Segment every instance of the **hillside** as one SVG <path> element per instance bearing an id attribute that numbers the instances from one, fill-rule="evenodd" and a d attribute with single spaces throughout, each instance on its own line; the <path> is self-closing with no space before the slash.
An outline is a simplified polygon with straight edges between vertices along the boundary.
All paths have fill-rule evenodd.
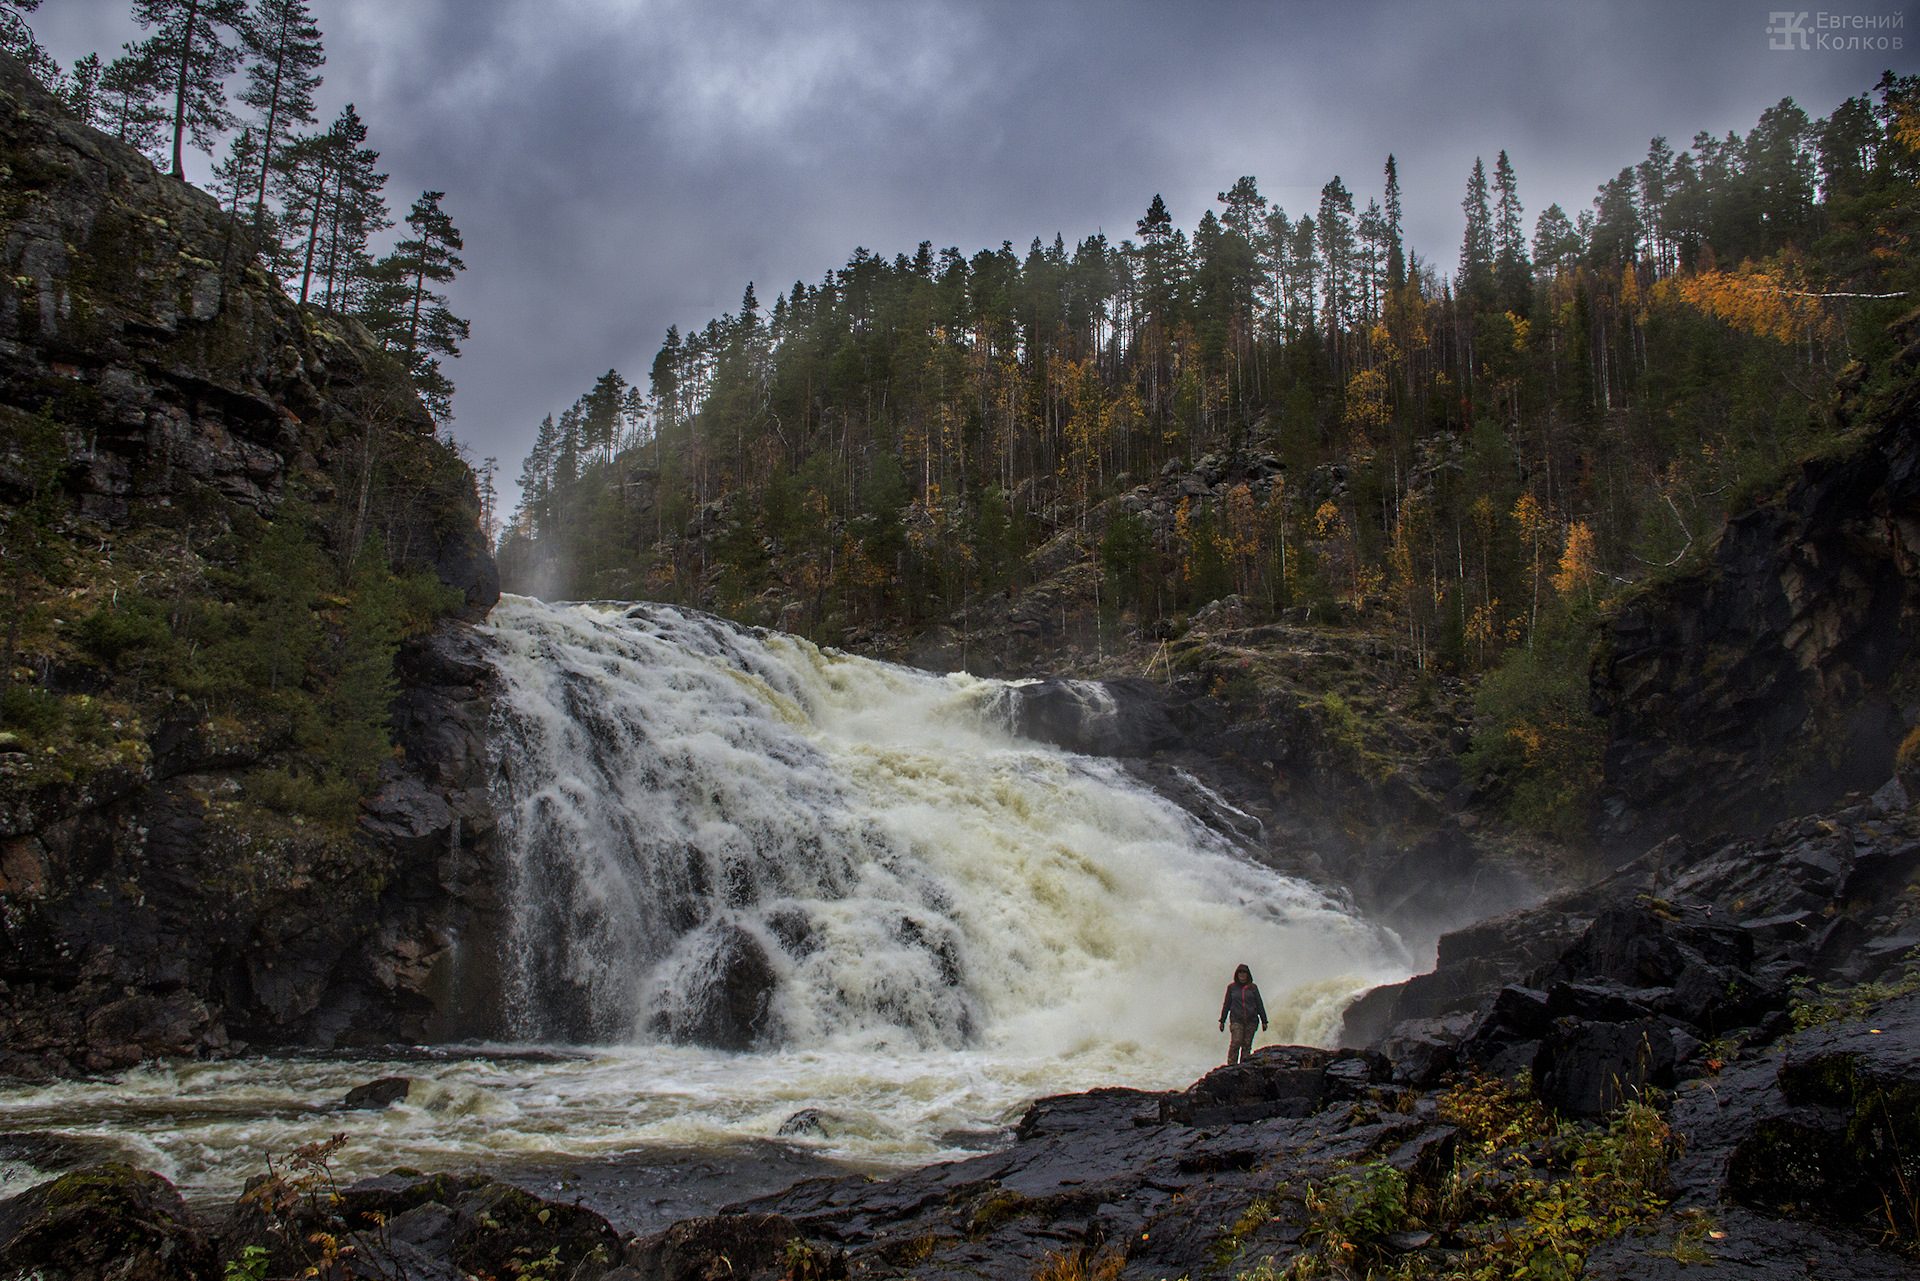
<path id="1" fill-rule="evenodd" d="M 0 1072 L 30 1077 L 122 1067 L 160 1053 L 205 1053 L 252 1041 L 418 1038 L 452 938 L 486 890 L 485 810 L 478 721 L 466 716 L 483 669 L 451 662 L 462 620 L 483 617 L 498 594 L 468 466 L 436 434 L 405 373 L 355 321 L 291 303 L 217 202 L 65 113 L 18 64 L 0 57 L 0 433 L 0 550 L 5 564 L 0 752 Z M 441 864 L 468 887 L 458 903 L 440 890 Z"/>

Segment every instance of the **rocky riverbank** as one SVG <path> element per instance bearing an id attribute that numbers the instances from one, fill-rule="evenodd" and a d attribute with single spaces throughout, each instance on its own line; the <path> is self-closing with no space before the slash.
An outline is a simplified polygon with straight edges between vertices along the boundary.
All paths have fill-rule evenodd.
<path id="1" fill-rule="evenodd" d="M 1661 1277 L 1706 1264 L 1740 1265 L 1760 1276 L 1912 1277 L 1920 1233 L 1910 1189 L 1920 1148 L 1920 975 L 1906 959 L 1920 940 L 1920 815 L 1894 782 L 1872 798 L 1719 846 L 1668 841 L 1595 886 L 1445 937 L 1434 973 L 1370 994 L 1350 1011 L 1347 1050 L 1271 1047 L 1171 1094 L 1111 1088 L 1035 1101 L 1004 1148 L 879 1180 L 861 1173 L 813 1179 L 650 1232 L 624 1230 L 579 1202 L 549 1201 L 497 1178 L 404 1171 L 332 1189 L 323 1146 L 283 1160 L 221 1216 L 194 1217 L 158 1177 L 122 1166 L 87 1166 L 0 1204 L 0 1275 L 89 1276 L 132 1265 L 141 1276 L 193 1277 L 232 1263 L 262 1276 L 501 1277 L 536 1275 L 669 1281 L 719 1276 L 890 1277 L 957 1269 L 986 1277 L 1236 1277 L 1265 1267 L 1305 1275 L 1515 1275 L 1554 1258 L 1573 1275 Z M 386 1082 L 356 1100 L 377 1108 L 405 1089 Z"/>

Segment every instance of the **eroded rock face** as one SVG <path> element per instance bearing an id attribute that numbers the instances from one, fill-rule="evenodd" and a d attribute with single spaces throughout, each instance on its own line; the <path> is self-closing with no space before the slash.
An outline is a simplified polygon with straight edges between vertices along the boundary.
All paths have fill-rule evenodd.
<path id="1" fill-rule="evenodd" d="M 1023 736 L 1084 754 L 1128 758 L 1145 757 L 1180 744 L 1184 736 L 1169 714 L 1165 693 L 1151 682 L 1138 678 L 1086 681 L 1053 678 L 1011 689 L 1013 729 Z"/>
<path id="2" fill-rule="evenodd" d="M 1644 591 L 1608 625 L 1594 668 L 1594 709 L 1610 721 L 1600 830 L 1611 842 L 1645 844 L 1674 832 L 1696 840 L 1717 832 L 1753 834 L 1784 817 L 1832 806 L 1847 791 L 1874 792 L 1893 775 L 1896 749 L 1920 713 L 1911 696 L 1920 628 L 1920 436 L 1910 380 L 1903 395 L 1870 409 L 1876 420 L 1866 439 L 1842 456 L 1810 460 L 1784 495 L 1729 520 L 1706 568 Z M 1899 365 L 1908 374 L 1920 352 L 1909 346 Z M 1917 337 L 1910 319 L 1902 337 Z"/>
<path id="3" fill-rule="evenodd" d="M 392 735 L 402 749 L 353 832 L 323 832 L 249 805 L 245 775 L 281 747 L 270 728 L 237 732 L 186 699 L 154 717 L 116 763 L 69 783 L 0 786 L 0 1074 L 30 1077 L 120 1068 L 156 1056 L 228 1053 L 239 1041 L 352 1045 L 484 1032 L 491 978 L 482 959 L 494 915 L 486 743 L 492 676 L 468 628 L 450 620 L 404 646 Z M 136 152 L 73 120 L 11 58 L 0 62 L 0 436 L 29 414 L 63 423 L 74 528 L 109 559 L 128 546 L 178 559 L 190 576 L 205 532 L 251 511 L 267 517 L 296 489 L 322 528 L 337 527 L 362 451 L 373 445 L 408 468 L 410 491 L 394 497 L 386 544 L 397 564 L 432 570 L 462 594 L 461 619 L 482 619 L 498 597 L 497 575 L 476 522 L 472 473 L 443 446 L 398 366 L 355 321 L 294 306 L 211 196 L 160 174 Z M 98 692 L 105 678 L 75 665 L 51 678 L 66 692 Z M 17 474 L 0 465 L 0 506 L 17 500 Z"/>

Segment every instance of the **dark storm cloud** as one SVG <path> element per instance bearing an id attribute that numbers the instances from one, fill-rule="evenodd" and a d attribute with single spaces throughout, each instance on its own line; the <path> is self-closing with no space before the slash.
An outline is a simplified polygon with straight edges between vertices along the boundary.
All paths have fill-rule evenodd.
<path id="1" fill-rule="evenodd" d="M 1339 172 L 1365 205 L 1389 150 L 1399 158 L 1412 245 L 1444 270 L 1456 258 L 1463 184 L 1474 157 L 1510 151 L 1530 217 L 1553 200 L 1577 214 L 1601 181 L 1640 158 L 1656 133 L 1682 147 L 1698 129 L 1746 131 L 1764 108 L 1788 95 L 1819 115 L 1890 68 L 1912 71 L 1914 54 L 1769 51 L 1767 5 L 1147 3 L 1105 0 L 999 3 L 833 0 L 315 0 L 328 45 L 326 109 L 355 101 L 383 155 L 398 212 L 420 188 L 439 188 L 466 235 L 468 269 L 454 295 L 474 334 L 456 367 L 458 431 L 477 455 L 498 454 L 509 480 L 541 414 L 561 408 L 610 366 L 640 381 L 668 323 L 695 327 L 736 304 L 749 278 L 765 301 L 800 277 L 815 282 L 859 245 L 891 255 L 927 239 L 967 250 L 1040 236 L 1127 235 L 1156 191 L 1186 227 L 1241 173 L 1295 214 L 1316 206 L 1320 185 Z M 35 20 L 59 57 L 112 48 L 135 33 L 119 0 L 50 0 Z M 1834 11 L 1898 15 L 1903 5 L 1844 4 Z"/>

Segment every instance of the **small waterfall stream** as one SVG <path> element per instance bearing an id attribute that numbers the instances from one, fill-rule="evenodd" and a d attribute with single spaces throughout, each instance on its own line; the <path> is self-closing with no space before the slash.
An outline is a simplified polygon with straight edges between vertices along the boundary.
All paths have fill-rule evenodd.
<path id="1" fill-rule="evenodd" d="M 1339 996 L 1400 961 L 1393 940 L 1311 887 L 1260 867 L 1111 763 L 1021 741 L 1008 734 L 1007 684 L 960 675 L 939 677 L 663 606 L 555 606 L 508 597 L 490 623 L 505 680 L 497 799 L 511 870 L 510 1015 L 526 1040 L 610 1043 L 655 1039 L 732 1049 L 829 1046 L 870 1049 L 990 1046 L 1058 1054 L 1102 1036 L 1146 1043 L 1188 1035 L 1210 994 L 1241 959 L 1253 965 L 1286 1040 L 1319 1041 L 1333 1034 Z"/>

